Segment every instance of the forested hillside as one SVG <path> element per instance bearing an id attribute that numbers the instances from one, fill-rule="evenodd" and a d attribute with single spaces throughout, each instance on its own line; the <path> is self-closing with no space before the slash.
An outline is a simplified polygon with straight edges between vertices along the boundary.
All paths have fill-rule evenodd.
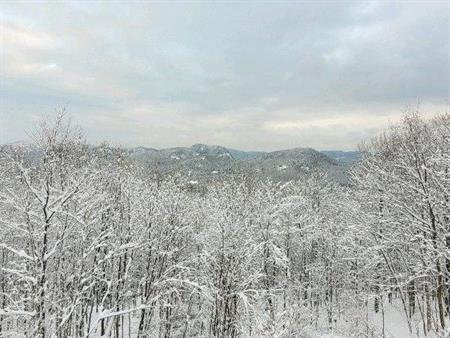
<path id="1" fill-rule="evenodd" d="M 310 148 L 298 148 L 267 152 L 240 151 L 215 145 L 196 144 L 190 147 L 180 147 L 163 149 L 159 150 L 151 148 L 140 147 L 129 149 L 130 157 L 152 172 L 158 172 L 164 175 L 178 173 L 182 173 L 184 177 L 190 176 L 192 179 L 204 182 L 223 175 L 250 174 L 264 180 L 270 180 L 278 182 L 286 182 L 299 179 L 309 172 L 318 170 L 326 174 L 328 179 L 344 184 L 348 183 L 347 169 L 349 164 L 359 161 L 358 152 L 320 152 Z"/>
<path id="2" fill-rule="evenodd" d="M 255 166 L 236 172 L 223 172 L 204 182 L 193 181 L 184 169 L 162 172 L 132 156 L 129 151 L 108 146 L 91 147 L 63 115 L 37 129 L 33 139 L 38 155 L 25 147 L 3 146 L 0 153 L 0 337 L 309 337 L 333 334 L 347 337 L 443 337 L 450 332 L 450 114 L 443 114 L 427 121 L 415 112 L 404 116 L 403 121 L 361 146 L 362 159 L 351 167 L 348 185 L 327 178 L 328 171 L 318 167 L 288 181 L 277 182 L 255 174 Z M 260 168 L 273 159 L 262 157 Z M 400 326 L 405 328 L 401 336 L 394 330 Z M 400 311 L 394 319 L 393 309 Z"/>

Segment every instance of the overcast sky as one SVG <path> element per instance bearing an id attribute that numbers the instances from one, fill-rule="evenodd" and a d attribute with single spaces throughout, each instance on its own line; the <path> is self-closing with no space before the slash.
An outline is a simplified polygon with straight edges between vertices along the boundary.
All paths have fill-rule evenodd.
<path id="1" fill-rule="evenodd" d="M 75 123 L 80 124 L 90 142 L 108 141 L 125 146 L 141 145 L 154 147 L 187 146 L 196 143 L 218 144 L 242 149 L 269 150 L 297 147 L 311 147 L 319 149 L 354 149 L 360 141 L 377 133 L 383 127 L 397 120 L 406 106 L 415 106 L 419 98 L 428 114 L 448 110 L 449 95 L 450 1 L 401 2 L 325 1 L 283 2 L 91 2 L 10 2 L 3 0 L 0 5 L 0 143 L 22 140 L 36 121 L 65 105 Z"/>

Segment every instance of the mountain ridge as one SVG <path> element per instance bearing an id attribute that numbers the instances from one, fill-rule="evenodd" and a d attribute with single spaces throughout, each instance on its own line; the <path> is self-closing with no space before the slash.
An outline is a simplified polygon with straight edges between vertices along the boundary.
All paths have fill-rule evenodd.
<path id="1" fill-rule="evenodd" d="M 213 151 L 221 150 L 223 153 L 227 153 L 237 160 L 243 159 L 254 158 L 266 154 L 285 153 L 302 150 L 314 151 L 325 155 L 329 158 L 336 161 L 341 164 L 351 164 L 358 161 L 361 157 L 360 151 L 327 150 L 316 150 L 310 147 L 299 147 L 283 149 L 279 150 L 267 151 L 240 150 L 240 149 L 231 148 L 219 145 L 212 145 L 197 143 L 189 147 L 183 147 L 181 146 L 156 149 L 156 148 L 140 146 L 128 148 L 132 153 L 144 150 L 151 152 L 160 152 L 165 153 L 179 151 L 186 151 L 188 152 L 197 151 L 198 153 L 209 154 Z"/>
<path id="2" fill-rule="evenodd" d="M 245 172 L 279 181 L 286 181 L 299 178 L 317 169 L 327 174 L 332 180 L 342 183 L 348 182 L 347 172 L 350 165 L 355 162 L 356 155 L 350 152 L 350 158 L 345 158 L 346 152 L 338 151 L 332 151 L 327 154 L 314 149 L 301 147 L 267 152 L 261 151 L 246 151 L 229 148 L 218 145 L 197 144 L 187 147 L 176 147 L 159 149 L 138 147 L 129 149 L 130 156 L 148 166 L 155 168 L 162 172 L 183 172 L 187 173 L 196 179 L 214 174 Z"/>
<path id="3" fill-rule="evenodd" d="M 325 173 L 328 178 L 339 183 L 348 183 L 348 170 L 361 156 L 359 152 L 331 151 L 318 151 L 312 148 L 301 147 L 272 151 L 245 151 L 222 146 L 197 143 L 189 147 L 176 147 L 159 149 L 142 146 L 122 149 L 129 154 L 131 158 L 150 170 L 165 174 L 182 173 L 195 180 L 210 179 L 222 175 L 241 173 L 248 174 L 277 181 L 287 181 L 300 178 L 316 170 Z M 34 159 L 39 157 L 39 151 L 34 145 L 22 142 L 12 143 L 5 146 L 19 148 L 31 154 Z"/>

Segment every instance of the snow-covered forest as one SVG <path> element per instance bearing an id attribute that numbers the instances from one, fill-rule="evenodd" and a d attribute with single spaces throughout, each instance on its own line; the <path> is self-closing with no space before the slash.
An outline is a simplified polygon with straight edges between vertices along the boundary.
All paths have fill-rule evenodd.
<path id="1" fill-rule="evenodd" d="M 37 152 L 31 152 L 23 147 L 2 146 L 0 156 L 0 337 L 307 337 L 332 335 L 350 337 L 446 337 L 450 322 L 450 115 L 445 113 L 427 121 L 417 113 L 408 113 L 401 122 L 360 146 L 363 158 L 351 167 L 349 184 L 338 184 L 319 171 L 312 171 L 301 179 L 280 183 L 258 179 L 252 172 L 226 175 L 209 180 L 206 184 L 191 184 L 185 173 L 162 175 L 134 161 L 125 150 L 105 145 L 92 147 L 63 114 L 51 122 L 43 122 L 32 136 Z"/>

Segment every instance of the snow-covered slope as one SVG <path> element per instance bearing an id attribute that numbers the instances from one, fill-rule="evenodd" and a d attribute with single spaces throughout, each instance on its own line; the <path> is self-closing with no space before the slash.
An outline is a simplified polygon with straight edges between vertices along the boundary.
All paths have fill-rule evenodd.
<path id="1" fill-rule="evenodd" d="M 340 182 L 346 182 L 346 166 L 322 153 L 310 148 L 298 148 L 269 152 L 249 152 L 226 148 L 222 146 L 214 145 L 196 144 L 190 147 L 178 147 L 158 150 L 140 147 L 131 149 L 130 153 L 132 157 L 152 167 L 156 167 L 163 172 L 169 172 L 180 171 L 189 172 L 194 176 L 201 176 L 220 173 L 239 172 L 250 173 L 278 181 L 285 181 L 297 178 L 319 168 L 331 178 Z"/>

